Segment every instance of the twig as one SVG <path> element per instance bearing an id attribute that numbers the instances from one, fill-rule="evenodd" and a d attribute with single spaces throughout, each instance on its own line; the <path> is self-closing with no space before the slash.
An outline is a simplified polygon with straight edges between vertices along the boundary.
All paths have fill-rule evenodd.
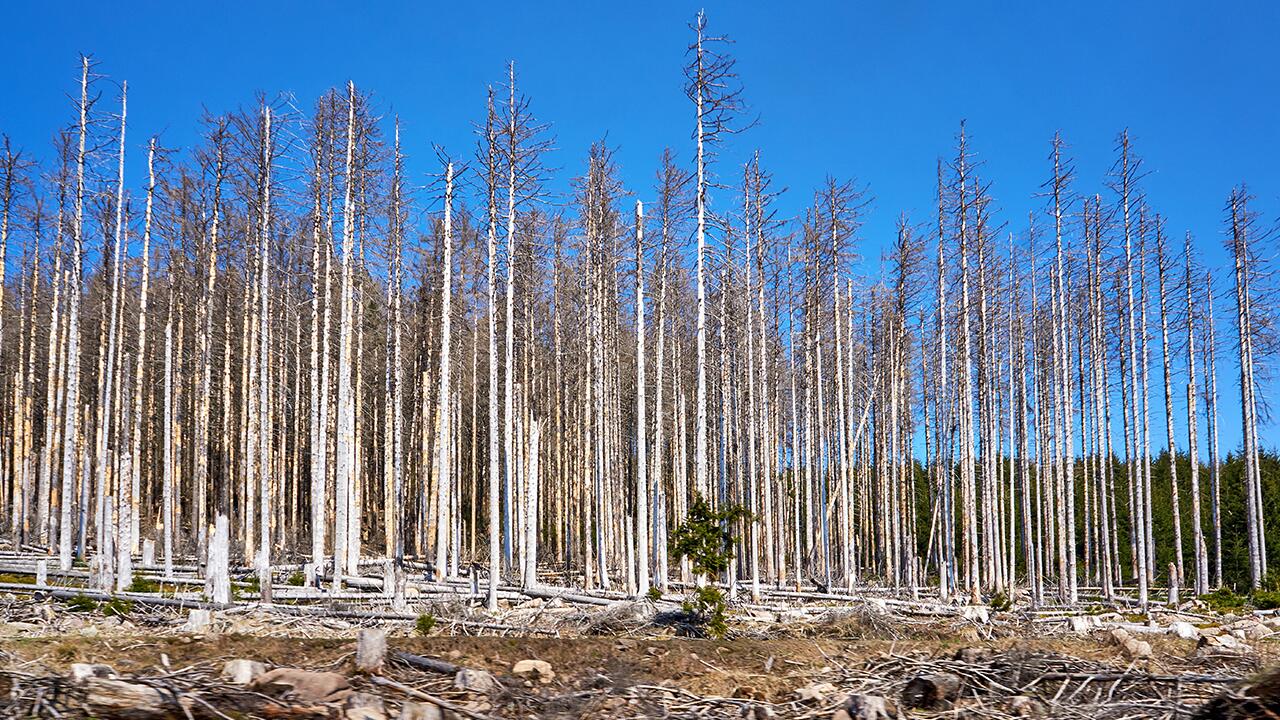
<path id="1" fill-rule="evenodd" d="M 438 697 L 381 676 L 371 676 L 371 681 L 376 684 L 393 688 L 403 693 L 431 703 L 440 707 L 476 720 L 497 720 L 491 716 L 480 713 L 455 704 Z"/>

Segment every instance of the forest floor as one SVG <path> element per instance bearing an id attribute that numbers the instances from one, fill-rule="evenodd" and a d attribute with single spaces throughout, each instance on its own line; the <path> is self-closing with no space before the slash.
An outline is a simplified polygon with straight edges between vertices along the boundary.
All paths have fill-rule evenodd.
<path id="1" fill-rule="evenodd" d="M 886 608 L 880 603 L 793 602 L 794 610 L 734 606 L 728 640 L 695 639 L 653 604 L 622 601 L 587 607 L 554 599 L 510 600 L 496 616 L 457 601 L 437 604 L 414 620 L 374 619 L 341 612 L 301 616 L 249 602 L 227 610 L 193 611 L 138 602 L 58 598 L 18 592 L 0 602 L 0 699 L 0 716 L 29 717 L 391 718 L 664 717 L 677 718 L 953 718 L 1062 717 L 1077 718 L 1280 717 L 1280 699 L 1205 706 L 1213 697 L 1244 698 L 1263 694 L 1258 672 L 1280 661 L 1280 619 L 1267 613 L 1217 614 L 1200 607 L 1154 611 L 1148 618 L 1089 610 L 936 613 L 936 606 Z M 369 657 L 356 641 L 364 633 L 382 666 L 360 670 Z M 376 648 L 385 633 L 386 655 Z"/>

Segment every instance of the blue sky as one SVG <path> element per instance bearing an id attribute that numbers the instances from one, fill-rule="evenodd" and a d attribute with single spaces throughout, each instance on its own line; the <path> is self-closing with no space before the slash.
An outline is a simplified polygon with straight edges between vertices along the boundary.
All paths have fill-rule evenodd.
<path id="1" fill-rule="evenodd" d="M 952 153 L 959 120 L 965 119 L 1003 218 L 1019 229 L 1047 172 L 1048 141 L 1061 129 L 1076 161 L 1078 192 L 1101 192 L 1118 131 L 1128 126 L 1146 163 L 1145 191 L 1176 239 L 1189 229 L 1209 263 L 1222 266 L 1223 205 L 1231 185 L 1247 180 L 1268 223 L 1276 217 L 1280 188 L 1276 40 L 1280 35 L 1280 5 L 1269 3 L 1046 3 L 806 2 L 782 3 L 301 3 L 5 3 L 3 14 L 8 33 L 0 48 L 0 132 L 48 159 L 51 133 L 71 121 L 78 52 L 93 53 L 103 74 L 130 82 L 131 177 L 142 172 L 141 149 L 154 132 L 171 148 L 193 143 L 203 109 L 217 112 L 252 103 L 256 91 L 293 93 L 305 107 L 323 90 L 350 80 L 375 93 L 384 111 L 402 116 L 402 136 L 417 172 L 429 172 L 433 142 L 462 155 L 473 148 L 472 124 L 481 118 L 486 85 L 501 81 L 506 60 L 515 59 L 536 115 L 553 124 L 559 150 L 549 161 L 566 178 L 579 174 L 589 144 L 607 133 L 628 184 L 648 189 L 660 149 L 669 144 L 688 158 L 691 111 L 680 85 L 689 20 L 705 6 L 714 31 L 732 36 L 747 99 L 761 124 L 733 142 L 722 171 L 736 175 L 733 162 L 758 146 L 778 185 L 790 188 L 783 210 L 800 208 L 825 175 L 859 178 L 876 198 L 862 236 L 871 271 L 900 211 L 924 221 L 931 215 L 935 158 Z M 1237 444 L 1239 419 L 1230 393 L 1222 401 L 1224 447 Z M 1219 384 L 1232 388 L 1235 364 L 1224 351 Z M 1156 421 L 1153 442 L 1162 447 L 1164 432 Z"/>

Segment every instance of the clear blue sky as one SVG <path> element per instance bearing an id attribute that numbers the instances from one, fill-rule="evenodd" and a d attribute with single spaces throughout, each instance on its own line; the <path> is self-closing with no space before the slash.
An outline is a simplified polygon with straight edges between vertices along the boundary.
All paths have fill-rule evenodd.
<path id="1" fill-rule="evenodd" d="M 629 184 L 648 188 L 660 149 L 669 144 L 688 157 L 691 111 L 681 89 L 688 21 L 705 6 L 714 31 L 732 36 L 748 101 L 762 122 L 732 146 L 740 155 L 758 146 L 777 183 L 791 188 L 785 210 L 796 210 L 827 173 L 866 182 L 877 200 L 862 236 L 872 267 L 899 211 L 927 220 L 931 212 L 935 158 L 952 153 L 958 122 L 965 118 L 1003 217 L 1018 230 L 1047 172 L 1048 140 L 1061 129 L 1077 162 L 1079 192 L 1101 191 L 1118 130 L 1129 126 L 1150 173 L 1144 186 L 1175 238 L 1190 229 L 1210 264 L 1222 265 L 1223 203 L 1232 184 L 1247 180 L 1268 223 L 1275 219 L 1280 188 L 1276 42 L 1280 37 L 1280 5 L 1273 3 L 1111 2 L 817 3 L 795 0 L 781 3 L 338 3 L 334 2 L 190 3 L 6 3 L 2 14 L 8 31 L 0 49 L 0 131 L 48 159 L 51 133 L 71 121 L 78 52 L 93 53 L 103 74 L 130 82 L 130 134 L 136 149 L 154 132 L 171 148 L 192 143 L 203 108 L 217 112 L 252 103 L 255 91 L 292 92 L 305 107 L 323 90 L 351 79 L 376 94 L 383 110 L 402 116 L 403 138 L 421 173 L 427 172 L 433 142 L 462 155 L 473 147 L 472 123 L 482 117 L 486 84 L 500 82 L 506 60 L 515 59 L 536 114 L 553 124 L 559 150 L 550 161 L 566 177 L 579 174 L 589 143 L 607 133 Z M 1228 392 L 1222 402 L 1224 447 L 1238 442 L 1238 406 Z M 1219 384 L 1232 389 L 1235 364 L 1224 351 Z M 1153 441 L 1163 447 L 1163 432 L 1156 422 Z"/>

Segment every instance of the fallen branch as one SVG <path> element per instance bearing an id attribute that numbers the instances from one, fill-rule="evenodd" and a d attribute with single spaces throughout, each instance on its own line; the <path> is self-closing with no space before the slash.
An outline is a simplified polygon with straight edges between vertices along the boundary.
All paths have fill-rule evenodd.
<path id="1" fill-rule="evenodd" d="M 448 675 L 455 675 L 463 669 L 461 666 L 445 661 L 394 650 L 390 655 L 394 661 L 418 669 Z"/>
<path id="2" fill-rule="evenodd" d="M 381 676 L 374 676 L 369 679 L 375 684 L 393 688 L 405 694 L 430 703 L 442 708 L 476 720 L 497 720 L 491 716 L 480 713 L 450 702 L 443 699 Z"/>

